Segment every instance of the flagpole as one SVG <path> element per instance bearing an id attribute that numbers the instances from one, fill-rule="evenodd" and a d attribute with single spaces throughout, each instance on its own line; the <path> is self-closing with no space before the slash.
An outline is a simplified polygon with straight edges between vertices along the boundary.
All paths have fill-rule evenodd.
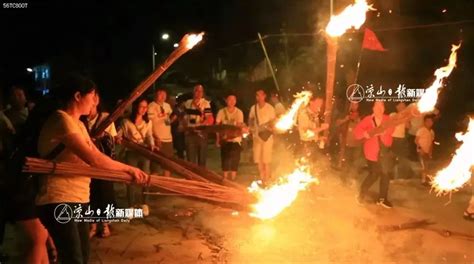
<path id="1" fill-rule="evenodd" d="M 261 34 L 258 31 L 258 37 L 263 51 L 267 62 L 270 69 L 275 86 L 278 92 L 280 91 L 280 88 L 276 78 L 276 76 L 274 72 L 273 67 L 271 62 L 264 44 L 263 41 Z"/>
<path id="2" fill-rule="evenodd" d="M 356 72 L 354 82 L 354 84 L 357 84 L 360 70 L 361 61 L 364 48 L 363 48 L 364 46 L 362 42 L 361 47 L 358 58 Z"/>

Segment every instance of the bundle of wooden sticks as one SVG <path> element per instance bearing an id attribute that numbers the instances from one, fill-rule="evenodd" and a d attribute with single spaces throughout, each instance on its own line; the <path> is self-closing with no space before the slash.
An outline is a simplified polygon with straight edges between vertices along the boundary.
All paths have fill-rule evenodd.
<path id="1" fill-rule="evenodd" d="M 141 145 L 135 143 L 125 138 L 122 141 L 122 145 L 129 149 L 134 151 L 147 158 L 154 162 L 158 163 L 165 168 L 190 180 L 193 180 L 205 182 L 211 182 L 224 185 L 225 186 L 239 189 L 245 191 L 245 187 L 241 185 L 223 178 L 223 176 L 216 173 L 203 167 L 201 167 L 191 162 L 172 157 L 167 156 L 159 151 L 152 151 L 145 147 Z"/>
<path id="2" fill-rule="evenodd" d="M 221 203 L 232 204 L 245 207 L 254 202 L 254 197 L 247 192 L 240 189 L 228 187 L 213 183 L 159 176 L 152 175 L 150 178 L 150 186 L 154 186 L 166 191 L 200 199 Z M 29 173 L 68 176 L 75 176 L 79 175 L 98 179 L 119 182 L 124 182 L 128 184 L 132 184 L 133 180 L 132 176 L 124 172 L 111 170 L 101 169 L 84 165 L 79 165 L 74 163 L 64 162 L 55 162 L 34 158 L 27 158 L 23 170 L 23 171 Z"/>

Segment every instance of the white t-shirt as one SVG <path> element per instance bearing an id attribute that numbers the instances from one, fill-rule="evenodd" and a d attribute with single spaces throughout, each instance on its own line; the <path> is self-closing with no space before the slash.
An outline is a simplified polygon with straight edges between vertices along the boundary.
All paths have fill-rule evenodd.
<path id="1" fill-rule="evenodd" d="M 235 107 L 233 111 L 234 112 L 230 112 L 227 107 L 220 109 L 217 115 L 216 119 L 216 123 L 219 124 L 221 123 L 227 125 L 232 125 L 237 126 L 243 123 L 244 123 L 243 113 L 239 108 Z M 242 137 L 238 137 L 230 140 L 228 141 L 232 142 L 236 142 L 238 143 L 242 141 Z"/>
<path id="2" fill-rule="evenodd" d="M 119 133 L 124 137 L 138 144 L 149 146 L 154 146 L 154 140 L 152 134 L 152 123 L 143 121 L 138 126 L 128 119 L 125 119 Z"/>
<path id="3" fill-rule="evenodd" d="M 92 119 L 87 119 L 87 123 L 89 131 L 91 131 L 94 125 L 96 127 L 102 123 L 109 115 L 109 113 L 106 113 L 104 112 L 100 114 L 100 120 L 97 121 L 99 114 L 98 114 Z M 114 123 L 112 123 L 103 131 L 113 137 L 117 137 L 117 133 L 116 128 Z M 95 123 L 98 122 L 97 124 Z"/>
<path id="4" fill-rule="evenodd" d="M 184 104 L 185 112 L 186 112 L 185 117 L 186 125 L 189 127 L 195 127 L 201 125 L 202 121 L 202 119 L 201 114 L 194 113 L 196 109 L 197 110 L 202 113 L 207 114 L 212 114 L 210 102 L 203 98 L 201 98 L 198 102 L 197 104 L 194 104 L 192 99 L 187 100 Z"/>
<path id="5" fill-rule="evenodd" d="M 429 130 L 425 127 L 423 126 L 417 131 L 416 135 L 418 144 L 424 153 L 430 153 L 431 148 L 435 137 L 435 134 L 433 130 Z"/>
<path id="6" fill-rule="evenodd" d="M 402 124 L 396 126 L 393 133 L 392 132 L 392 137 L 397 138 L 405 138 L 406 128 L 406 123 L 402 123 Z M 391 117 L 395 116 L 397 113 L 396 114 L 395 112 L 390 114 Z"/>
<path id="7" fill-rule="evenodd" d="M 66 202 L 75 203 L 88 203 L 90 190 L 90 177 L 78 174 L 73 176 L 59 175 L 47 175 L 40 177 L 40 187 L 36 199 L 36 205 L 42 205 L 54 203 L 62 203 Z M 93 149 L 93 144 L 85 126 L 81 121 L 73 119 L 69 114 L 59 109 L 49 117 L 41 129 L 38 141 L 38 146 L 37 150 L 41 157 L 49 155 L 64 138 L 72 134 L 78 134 L 86 143 L 89 148 Z M 54 160 L 58 162 L 69 162 L 81 165 L 88 165 L 82 159 L 69 149 L 65 148 Z"/>
<path id="8" fill-rule="evenodd" d="M 258 104 L 254 105 L 250 108 L 249 117 L 249 122 L 250 128 L 255 132 L 253 133 L 258 133 L 258 127 L 272 120 L 276 117 L 275 111 L 272 105 L 265 103 L 264 107 L 259 107 Z M 255 112 L 257 112 L 258 116 L 258 125 L 257 122 L 256 114 Z M 257 110 L 255 111 L 255 107 L 257 107 Z"/>
<path id="9" fill-rule="evenodd" d="M 151 102 L 148 106 L 148 116 L 152 124 L 152 131 L 154 138 L 158 138 L 162 142 L 172 142 L 171 125 L 170 120 L 170 116 L 172 112 L 171 106 L 168 103 L 164 102 L 161 105 L 155 102 Z"/>

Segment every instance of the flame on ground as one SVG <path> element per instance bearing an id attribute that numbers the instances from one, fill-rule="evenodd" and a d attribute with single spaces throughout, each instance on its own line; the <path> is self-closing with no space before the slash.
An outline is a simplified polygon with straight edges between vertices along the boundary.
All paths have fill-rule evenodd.
<path id="1" fill-rule="evenodd" d="M 471 177 L 471 169 L 474 164 L 474 157 L 472 150 L 474 147 L 474 118 L 471 117 L 466 133 L 459 133 L 455 135 L 457 139 L 462 142 L 462 145 L 457 149 L 453 158 L 449 165 L 445 168 L 438 172 L 431 183 L 437 195 L 446 194 L 457 190 L 463 187 L 468 182 Z"/>
<path id="2" fill-rule="evenodd" d="M 366 19 L 366 14 L 369 10 L 373 10 L 372 5 L 368 5 L 367 0 L 355 0 L 354 4 L 347 6 L 340 14 L 331 16 L 331 18 L 325 30 L 328 35 L 332 37 L 338 37 L 344 34 L 348 30 L 352 28 L 359 29 L 364 23 Z"/>
<path id="3" fill-rule="evenodd" d="M 452 45 L 451 52 L 448 65 L 447 65 L 436 70 L 434 74 L 437 77 L 430 87 L 425 90 L 425 92 L 418 102 L 417 104 L 418 110 L 422 113 L 430 112 L 434 110 L 438 97 L 439 90 L 442 88 L 444 79 L 448 77 L 456 66 L 457 54 L 457 50 L 460 48 L 461 44 L 457 45 Z"/>
<path id="4" fill-rule="evenodd" d="M 275 125 L 276 130 L 280 132 L 284 132 L 292 128 L 294 124 L 296 115 L 297 115 L 299 108 L 304 104 L 306 105 L 309 101 L 312 95 L 313 94 L 309 91 L 302 91 L 304 92 L 297 93 L 295 96 L 295 101 L 293 102 L 289 111 L 280 117 Z"/>
<path id="5" fill-rule="evenodd" d="M 192 49 L 196 44 L 200 42 L 203 38 L 204 32 L 197 34 L 191 34 L 187 36 L 186 42 L 185 44 L 187 49 Z"/>
<path id="6" fill-rule="evenodd" d="M 298 193 L 306 188 L 309 184 L 314 183 L 319 184 L 319 180 L 310 174 L 308 165 L 299 165 L 291 174 L 281 177 L 280 178 L 278 183 L 266 189 L 259 186 L 257 182 L 253 182 L 249 188 L 250 193 L 256 196 L 258 202 L 252 206 L 253 211 L 250 215 L 257 218 L 264 219 L 270 219 L 276 216 L 286 208 L 290 206 L 297 197 Z"/>

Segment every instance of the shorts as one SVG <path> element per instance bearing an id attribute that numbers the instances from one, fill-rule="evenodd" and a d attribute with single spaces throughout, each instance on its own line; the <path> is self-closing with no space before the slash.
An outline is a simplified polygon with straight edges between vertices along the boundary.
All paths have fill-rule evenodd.
<path id="1" fill-rule="evenodd" d="M 23 221 L 38 218 L 37 205 L 36 207 L 35 201 L 37 190 L 37 184 L 35 176 L 29 178 L 17 186 L 10 186 L 12 190 L 5 190 L 9 195 L 5 195 L 3 211 L 2 213 L 7 220 L 12 222 Z"/>
<path id="2" fill-rule="evenodd" d="M 9 221 L 13 222 L 29 220 L 33 219 L 38 218 L 38 213 L 34 198 L 31 198 L 33 199 L 18 201 L 13 201 L 9 202 L 6 208 L 5 212 L 1 212 L 5 214 L 5 218 Z"/>
<path id="3" fill-rule="evenodd" d="M 256 135 L 256 136 L 253 137 L 253 150 L 254 162 L 257 163 L 262 163 L 267 164 L 271 163 L 272 159 L 273 143 L 273 136 L 270 137 L 267 141 L 263 141 L 261 138 Z"/>
<path id="4" fill-rule="evenodd" d="M 241 147 L 239 143 L 235 142 L 224 142 L 221 146 L 221 166 L 223 171 L 237 171 L 240 160 Z"/>

